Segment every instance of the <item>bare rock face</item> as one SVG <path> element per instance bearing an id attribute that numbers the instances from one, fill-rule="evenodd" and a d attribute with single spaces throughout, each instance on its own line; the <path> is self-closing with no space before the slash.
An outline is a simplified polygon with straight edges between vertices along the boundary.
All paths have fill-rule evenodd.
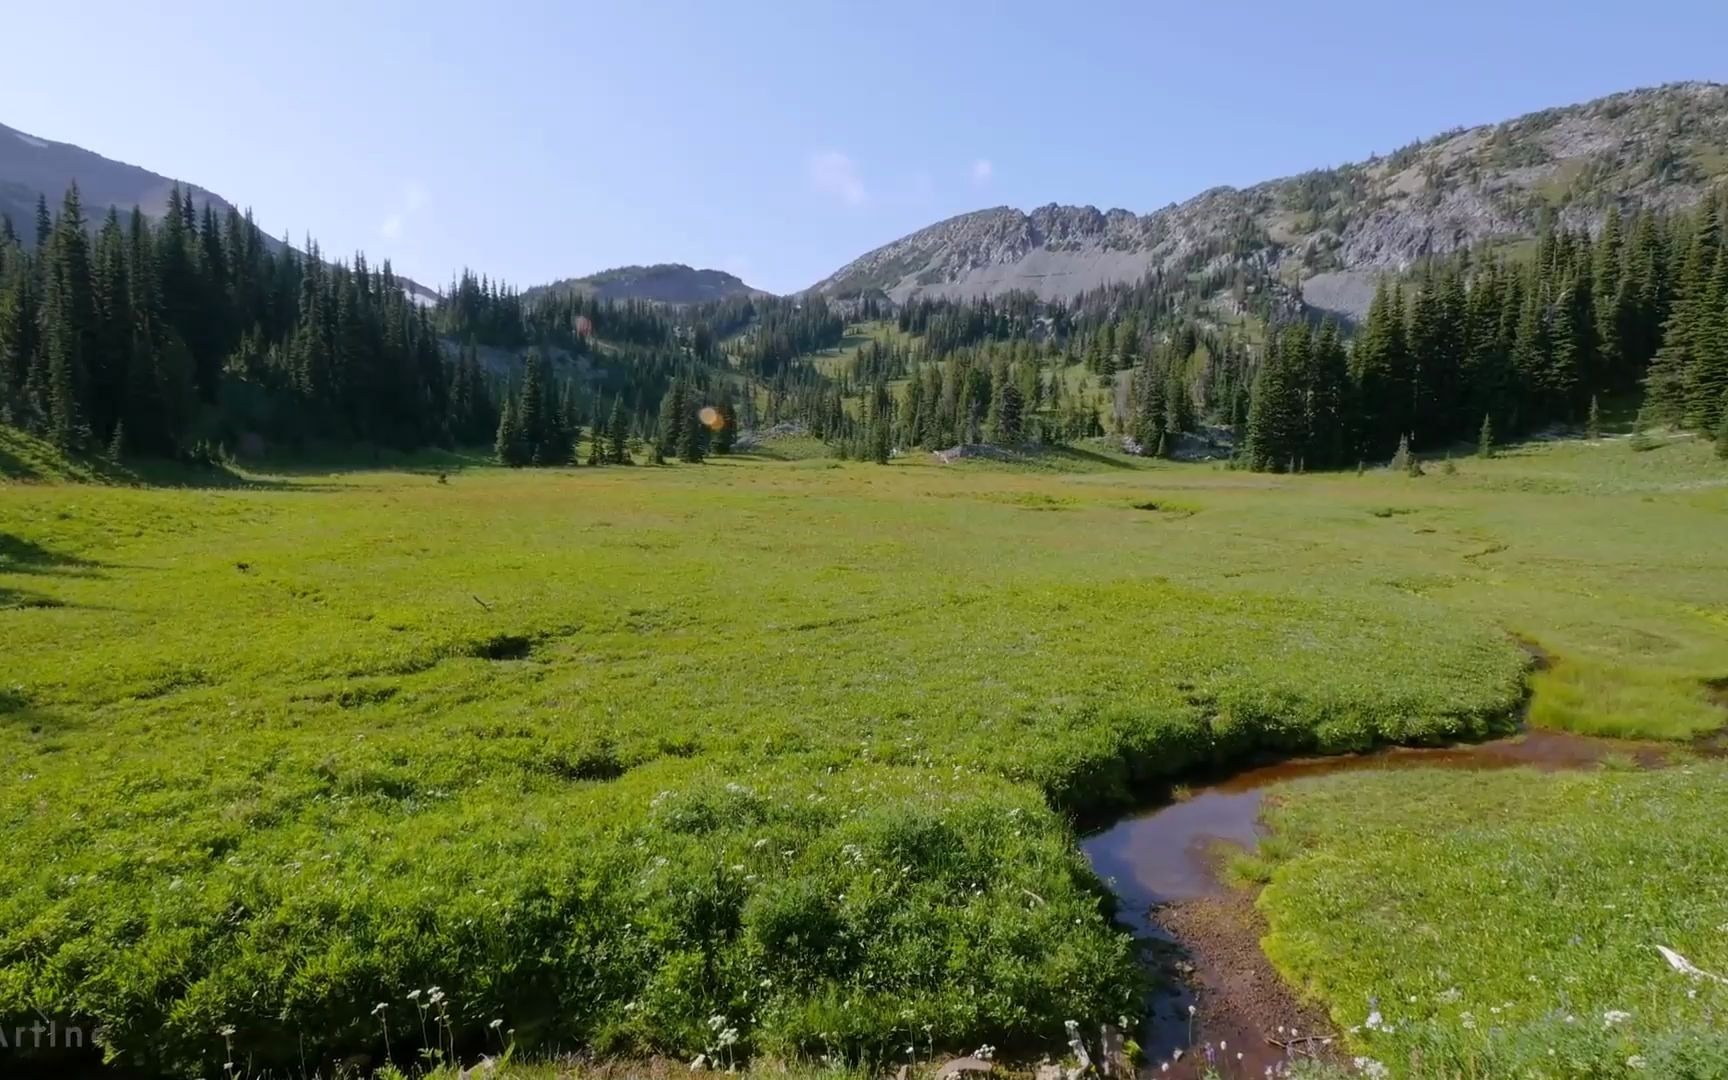
<path id="1" fill-rule="evenodd" d="M 1539 112 L 1499 124 L 1449 132 L 1369 161 L 1267 182 L 1247 189 L 1218 188 L 1145 215 L 1085 206 L 1044 206 L 1029 212 L 1001 206 L 953 217 L 866 254 L 813 287 L 813 291 L 840 297 L 878 288 L 896 302 L 919 296 L 965 298 L 1028 289 L 1047 299 L 1071 298 L 1099 286 L 1137 281 L 1150 272 L 1193 273 L 1253 264 L 1292 286 L 1315 285 L 1309 305 L 1360 315 L 1381 272 L 1404 269 L 1420 258 L 1481 246 L 1513 245 L 1533 236 L 1544 214 L 1570 228 L 1596 229 L 1610 207 L 1672 209 L 1690 205 L 1728 175 L 1728 85 L 1685 83 L 1622 93 L 1585 104 Z"/>

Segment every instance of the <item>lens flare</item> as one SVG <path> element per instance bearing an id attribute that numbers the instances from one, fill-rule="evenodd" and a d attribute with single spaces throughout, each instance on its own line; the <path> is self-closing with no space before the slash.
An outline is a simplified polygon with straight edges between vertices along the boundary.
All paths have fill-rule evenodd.
<path id="1" fill-rule="evenodd" d="M 722 419 L 716 408 L 709 406 L 704 406 L 699 410 L 698 415 L 699 421 L 711 430 L 718 431 L 723 425 Z"/>

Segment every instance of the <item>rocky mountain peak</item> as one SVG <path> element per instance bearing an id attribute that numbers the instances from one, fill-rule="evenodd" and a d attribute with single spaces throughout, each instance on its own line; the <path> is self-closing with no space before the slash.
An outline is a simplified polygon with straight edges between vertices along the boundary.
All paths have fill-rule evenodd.
<path id="1" fill-rule="evenodd" d="M 1532 236 L 1544 216 L 1572 228 L 1596 228 L 1609 207 L 1671 209 L 1691 204 L 1728 174 L 1728 86 L 1691 82 L 1630 91 L 1578 105 L 1544 110 L 1501 123 L 1450 131 L 1364 162 L 1322 169 L 1241 189 L 1215 186 L 1184 202 L 1139 215 L 1124 209 L 1048 204 L 1028 212 L 1000 206 L 950 218 L 865 254 L 812 288 L 838 297 L 878 288 L 897 301 L 920 295 L 962 297 L 1027 288 L 1047 298 L 1069 298 L 1102 285 L 1135 281 L 1152 271 L 1220 270 L 1244 261 L 1270 270 L 1316 305 L 1360 314 L 1378 274 L 1407 267 L 1419 258 L 1483 244 L 1512 246 Z"/>

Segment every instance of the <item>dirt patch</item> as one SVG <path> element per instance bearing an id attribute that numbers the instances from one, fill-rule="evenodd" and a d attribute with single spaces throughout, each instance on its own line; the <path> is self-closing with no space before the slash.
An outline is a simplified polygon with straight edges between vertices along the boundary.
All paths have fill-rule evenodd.
<path id="1" fill-rule="evenodd" d="M 1728 709 L 1728 678 L 1706 680 L 1705 685 L 1706 698 L 1714 705 L 1719 708 Z"/>
<path id="2" fill-rule="evenodd" d="M 1163 517 L 1170 518 L 1185 518 L 1193 516 L 1196 511 L 1194 507 L 1161 501 L 1144 501 L 1131 504 L 1131 509 L 1158 514 Z"/>
<path id="3" fill-rule="evenodd" d="M 1188 955 L 1188 967 L 1183 969 L 1196 998 L 1194 1049 L 1172 1067 L 1169 1076 L 1198 1077 L 1206 1072 L 1208 1044 L 1223 1075 L 1259 1076 L 1288 1062 L 1292 1056 L 1333 1056 L 1332 1046 L 1312 1039 L 1332 1034 L 1323 1012 L 1298 1001 L 1264 955 L 1259 943 L 1267 927 L 1247 891 L 1231 891 L 1163 906 L 1152 913 L 1154 921 L 1180 942 Z M 1289 1044 L 1298 1038 L 1306 1039 L 1286 1048 L 1268 1040 Z"/>
<path id="4" fill-rule="evenodd" d="M 530 657 L 534 643 L 529 637 L 517 635 L 499 635 L 473 643 L 470 649 L 470 655 L 493 661 L 516 661 L 525 660 Z"/>

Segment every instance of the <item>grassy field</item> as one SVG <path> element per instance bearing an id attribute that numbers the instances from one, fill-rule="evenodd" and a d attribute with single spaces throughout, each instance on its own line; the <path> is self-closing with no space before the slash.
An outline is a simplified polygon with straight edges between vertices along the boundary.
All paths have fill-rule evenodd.
<path id="1" fill-rule="evenodd" d="M 1478 736 L 1507 727 L 1524 699 L 1531 641 L 1557 660 L 1533 681 L 1536 722 L 1682 740 L 1722 723 L 1706 682 L 1728 675 L 1728 479 L 1703 445 L 1565 444 L 1529 448 L 1446 475 L 1272 477 L 1079 452 L 1037 469 L 907 458 L 887 467 L 749 456 L 690 467 L 508 472 L 445 459 L 422 471 L 295 471 L 207 489 L 21 483 L 0 489 L 0 724 L 12 738 L 0 803 L 12 855 L 0 868 L 0 1022 L 42 1014 L 100 1020 L 108 1047 L 143 1066 L 198 1071 L 243 1054 L 260 1065 L 382 1050 L 383 1025 L 413 1046 L 429 988 L 444 992 L 449 1034 L 464 1051 L 485 1048 L 497 1019 L 524 1045 L 699 1053 L 731 1029 L 734 1053 L 889 1058 L 899 1045 L 1059 1044 L 1064 1019 L 1109 1019 L 1134 1009 L 1140 969 L 1073 843 L 1071 819 L 1119 809 L 1193 768 L 1245 756 Z"/>
<path id="2" fill-rule="evenodd" d="M 1354 1050 L 1405 1077 L 1603 1077 L 1644 1075 L 1680 1080 L 1728 1077 L 1728 982 L 1676 970 L 1655 947 L 1664 945 L 1707 973 L 1728 974 L 1728 847 L 1720 827 L 1728 817 L 1728 762 L 1702 762 L 1657 772 L 1608 769 L 1578 774 L 1419 772 L 1361 772 L 1296 784 L 1282 794 L 1271 818 L 1277 838 L 1265 847 L 1285 856 L 1260 900 L 1272 927 L 1265 948 L 1280 970 L 1328 1003 L 1337 1026 L 1349 1031 Z"/>

